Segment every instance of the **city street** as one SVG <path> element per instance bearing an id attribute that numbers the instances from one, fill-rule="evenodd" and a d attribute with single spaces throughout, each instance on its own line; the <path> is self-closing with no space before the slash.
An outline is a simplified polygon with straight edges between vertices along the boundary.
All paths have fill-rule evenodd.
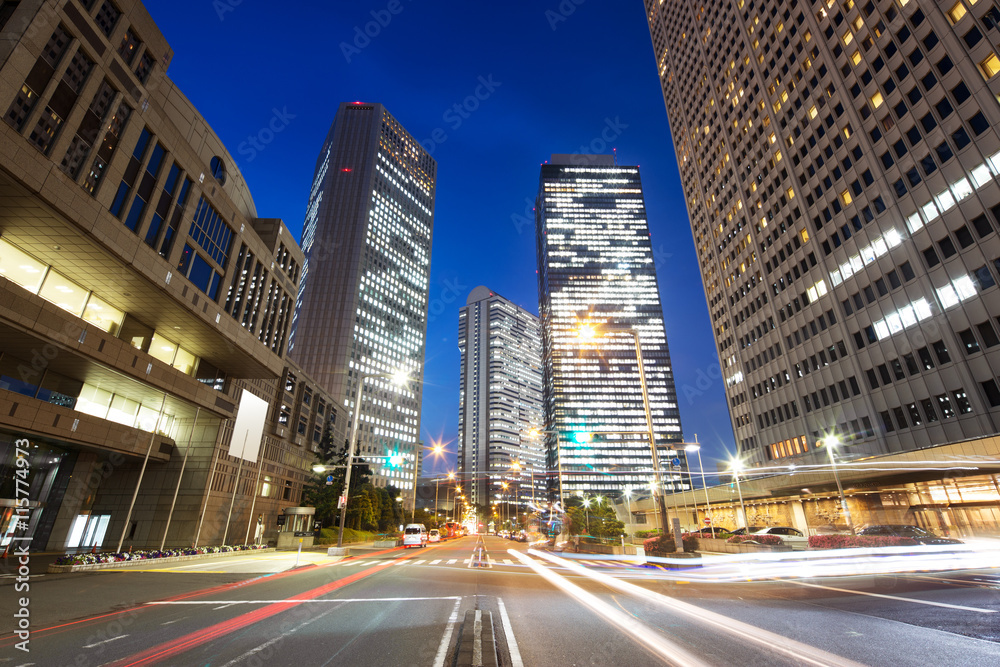
<path id="1" fill-rule="evenodd" d="M 31 579 L 32 634 L 29 655 L 14 650 L 6 612 L 0 659 L 11 665 L 109 665 L 192 664 L 220 666 L 267 664 L 324 665 L 455 665 L 463 643 L 474 639 L 471 611 L 489 612 L 501 665 L 607 665 L 612 664 L 745 665 L 990 665 L 1000 663 L 999 573 L 995 570 L 730 583 L 696 583 L 679 572 L 612 561 L 575 561 L 495 537 L 467 537 L 423 549 L 372 551 L 368 555 L 336 561 L 318 553 L 304 554 L 298 568 L 289 569 L 296 554 L 284 553 L 171 567 L 41 576 Z M 12 579 L 1 579 L 4 599 L 13 599 Z M 476 557 L 479 542 L 486 548 L 482 567 Z"/>

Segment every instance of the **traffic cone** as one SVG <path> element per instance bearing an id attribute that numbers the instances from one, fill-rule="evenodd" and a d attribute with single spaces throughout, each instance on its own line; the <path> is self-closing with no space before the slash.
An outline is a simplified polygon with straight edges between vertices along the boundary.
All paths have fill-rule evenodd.
<path id="1" fill-rule="evenodd" d="M 10 546 L 9 542 L 4 548 L 2 555 L 0 555 L 0 559 L 6 559 L 8 556 L 8 551 Z"/>
<path id="2" fill-rule="evenodd" d="M 96 544 L 92 546 L 92 554 L 96 554 Z"/>

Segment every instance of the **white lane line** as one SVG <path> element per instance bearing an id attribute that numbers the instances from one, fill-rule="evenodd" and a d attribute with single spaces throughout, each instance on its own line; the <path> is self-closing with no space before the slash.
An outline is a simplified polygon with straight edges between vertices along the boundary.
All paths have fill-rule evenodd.
<path id="1" fill-rule="evenodd" d="M 556 587 L 589 609 L 603 620 L 615 626 L 654 653 L 660 656 L 666 663 L 680 667 L 709 667 L 709 664 L 703 661 L 677 643 L 671 641 L 641 622 L 600 599 L 595 595 L 572 583 L 563 576 L 555 573 L 534 559 L 512 549 L 507 551 Z M 533 555 L 540 555 L 533 551 Z"/>
<path id="2" fill-rule="evenodd" d="M 531 550 L 530 554 L 543 558 L 552 563 L 557 563 L 590 579 L 631 595 L 646 602 L 656 603 L 674 612 L 686 615 L 726 633 L 757 644 L 770 651 L 781 653 L 793 659 L 796 664 L 807 664 L 821 666 L 862 667 L 859 663 L 746 623 L 655 592 L 602 573 L 594 572 L 574 563 L 547 553 Z"/>
<path id="3" fill-rule="evenodd" d="M 459 608 L 461 604 L 460 596 L 455 602 L 452 612 L 448 619 L 446 627 L 433 664 L 434 667 L 443 667 L 451 637 L 458 619 Z"/>
<path id="4" fill-rule="evenodd" d="M 218 600 L 208 601 L 190 600 L 168 601 L 156 601 L 145 603 L 149 605 L 202 605 L 221 604 L 225 606 L 243 604 L 272 604 L 327 603 L 336 602 L 340 603 L 353 602 L 389 602 L 414 601 L 461 600 L 461 596 L 442 596 L 438 597 L 405 597 L 383 598 L 352 598 L 348 599 L 334 598 L 292 599 L 260 600 Z"/>
<path id="5" fill-rule="evenodd" d="M 289 635 L 314 622 L 337 609 L 335 607 L 309 619 L 292 629 L 281 633 L 279 635 L 230 661 L 219 667 L 232 667 L 242 663 L 245 659 L 250 657 L 274 644 L 283 640 Z"/>
<path id="6" fill-rule="evenodd" d="M 418 564 L 422 564 L 426 562 L 424 559 L 420 559 L 412 561 L 412 564 L 416 565 Z"/>
<path id="7" fill-rule="evenodd" d="M 441 561 L 441 559 L 436 559 L 438 560 L 434 560 L 429 563 L 430 565 L 434 565 L 440 563 Z"/>
<path id="8" fill-rule="evenodd" d="M 84 645 L 81 647 L 86 649 L 91 648 L 105 644 L 125 638 L 130 635 L 120 635 L 106 640 L 87 645 Z"/>
<path id="9" fill-rule="evenodd" d="M 513 561 L 509 559 L 503 559 L 503 563 L 506 565 L 514 565 Z"/>
<path id="10" fill-rule="evenodd" d="M 221 605 L 223 606 L 216 607 L 212 610 L 220 610 L 225 608 L 231 606 L 231 602 L 226 604 Z"/>
<path id="11" fill-rule="evenodd" d="M 523 663 L 519 651 L 512 629 L 510 620 L 504 603 L 502 599 L 498 598 L 497 600 L 500 614 L 511 662 L 511 667 L 523 667 Z"/>
<path id="12" fill-rule="evenodd" d="M 447 561 L 448 566 L 457 562 L 457 559 L 451 559 Z"/>
<path id="13" fill-rule="evenodd" d="M 174 620 L 168 621 L 160 624 L 163 625 L 167 625 L 175 623 L 179 621 L 184 619 L 176 619 Z"/>
<path id="14" fill-rule="evenodd" d="M 997 613 L 997 610 L 972 607 L 942 603 L 906 597 L 874 593 L 869 592 L 831 587 L 791 580 L 787 582 L 803 586 L 839 592 L 895 600 L 938 607 L 983 613 Z"/>

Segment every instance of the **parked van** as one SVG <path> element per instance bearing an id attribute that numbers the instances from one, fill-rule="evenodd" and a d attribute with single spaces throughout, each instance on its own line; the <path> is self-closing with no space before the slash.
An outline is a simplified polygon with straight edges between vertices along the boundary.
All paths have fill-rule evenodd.
<path id="1" fill-rule="evenodd" d="M 404 548 L 408 548 L 412 546 L 419 547 L 426 547 L 428 540 L 428 532 L 423 524 L 409 524 L 404 527 L 403 544 Z"/>

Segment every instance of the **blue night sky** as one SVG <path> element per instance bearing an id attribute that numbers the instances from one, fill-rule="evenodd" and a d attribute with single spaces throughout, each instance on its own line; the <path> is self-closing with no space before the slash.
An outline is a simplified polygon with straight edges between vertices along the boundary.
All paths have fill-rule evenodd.
<path id="1" fill-rule="evenodd" d="M 473 287 L 483 284 L 533 312 L 538 310 L 532 203 L 538 184 L 539 166 L 551 153 L 608 152 L 615 147 L 621 164 L 640 164 L 685 439 L 703 442 L 706 468 L 735 451 L 713 337 L 641 0 L 554 0 L 476 3 L 452 0 L 379 0 L 356 2 L 283 2 L 281 9 L 259 0 L 146 0 L 145 4 L 175 52 L 168 73 L 225 142 L 249 184 L 260 217 L 281 217 L 297 236 L 300 232 L 316 158 L 339 104 L 344 101 L 381 102 L 434 155 L 438 170 L 422 422 L 424 444 L 443 440 L 454 453 L 457 428 L 459 361 L 456 336 L 458 310 Z M 427 472 L 455 466 L 453 452 L 446 463 L 424 465 Z M 278 114 L 280 133 L 260 135 Z"/>

